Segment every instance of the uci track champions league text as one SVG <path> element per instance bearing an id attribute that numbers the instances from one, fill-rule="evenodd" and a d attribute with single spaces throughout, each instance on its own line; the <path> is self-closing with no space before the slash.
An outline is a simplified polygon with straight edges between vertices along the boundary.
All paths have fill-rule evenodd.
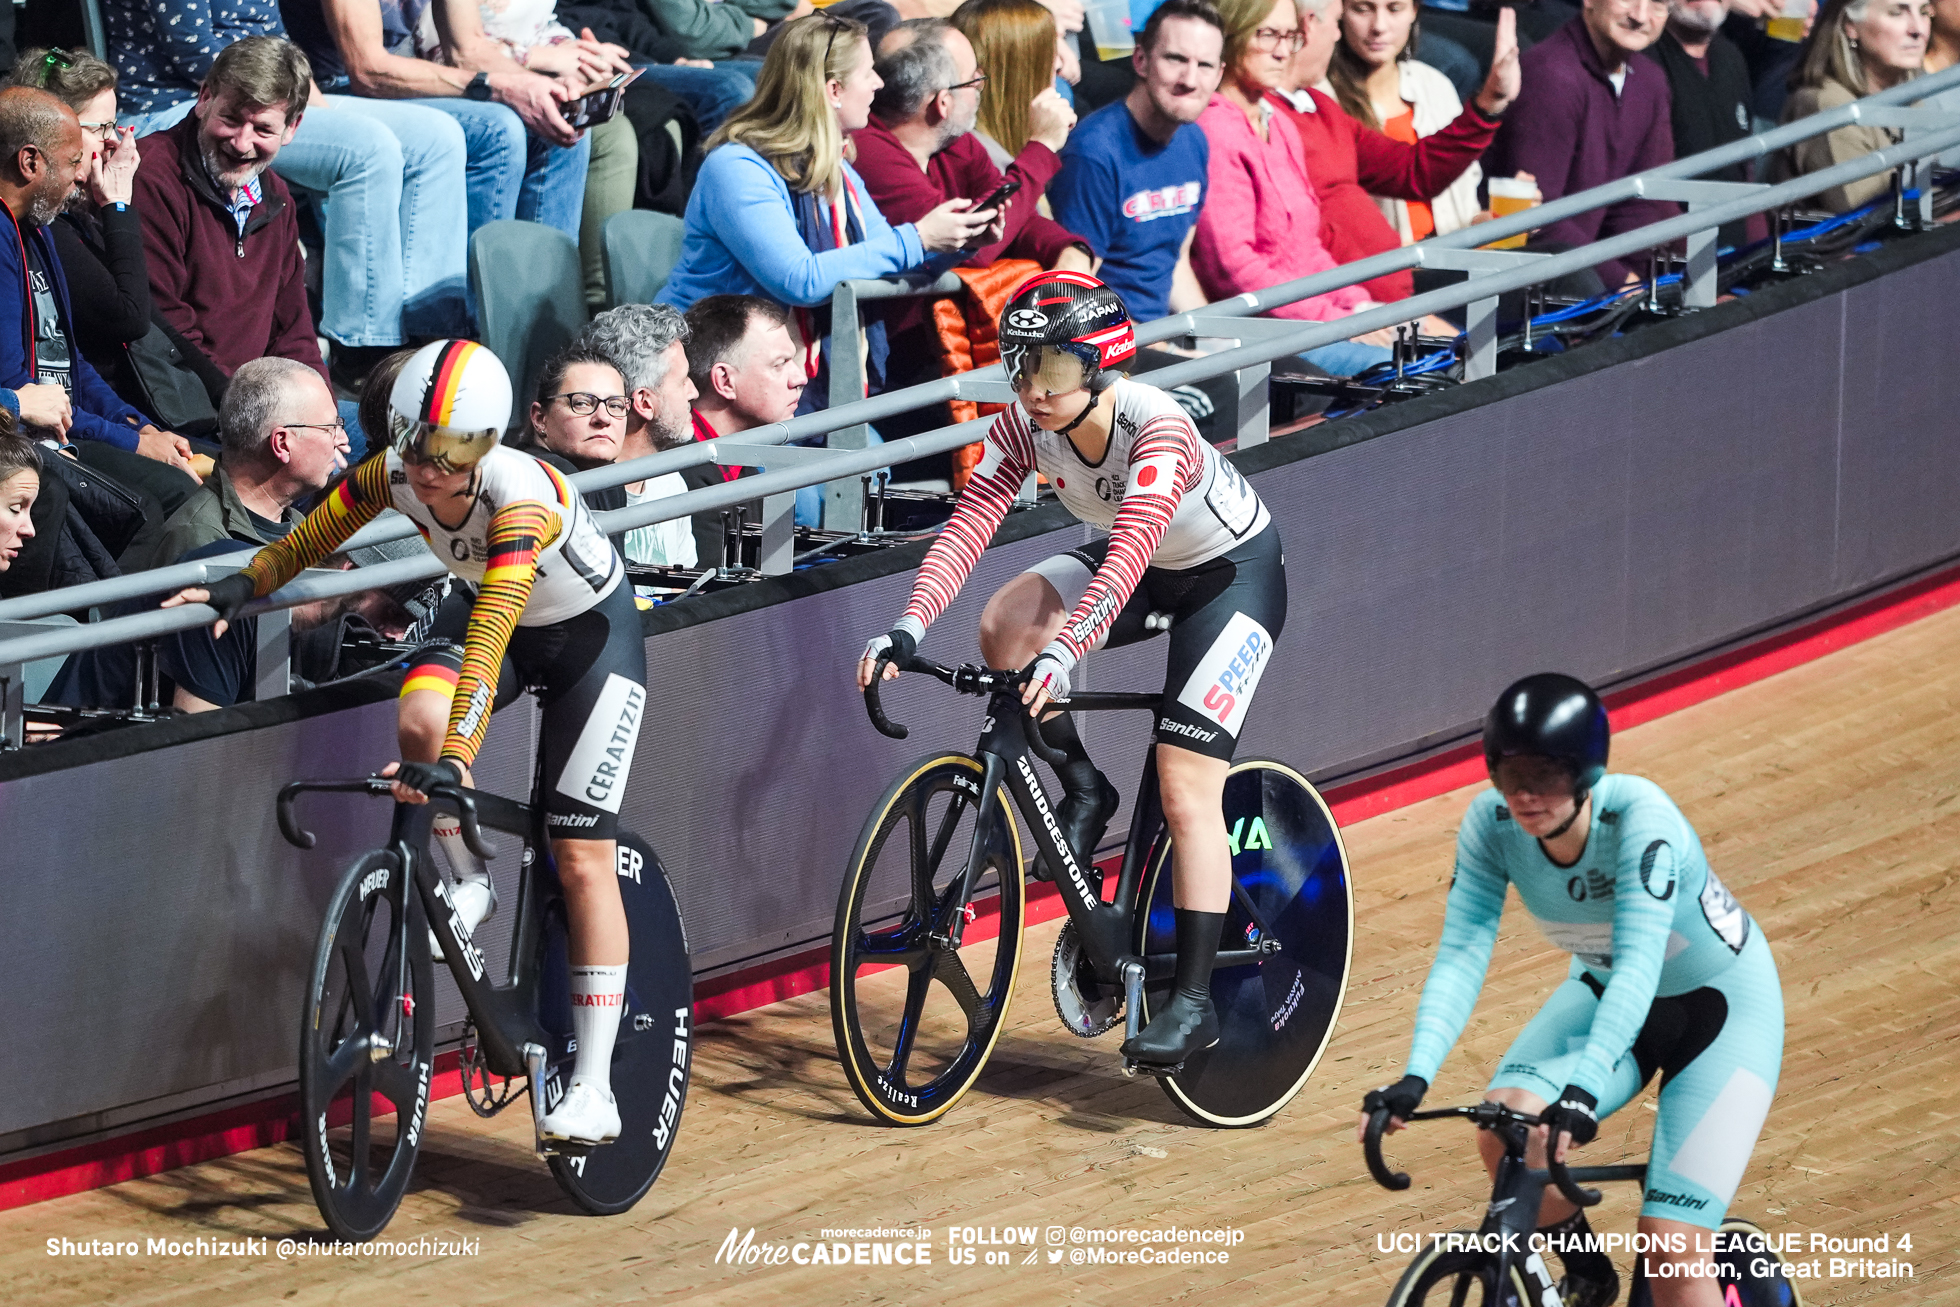
<path id="1" fill-rule="evenodd" d="M 904 1266 L 945 1268 L 951 1274 L 971 1268 L 1018 1266 L 1073 1268 L 1101 1266 L 1225 1266 L 1231 1261 L 1231 1250 L 1244 1242 L 1246 1232 L 1240 1228 L 1168 1224 L 1105 1228 L 1053 1225 L 822 1229 L 814 1239 L 786 1240 L 759 1238 L 755 1229 L 732 1228 L 715 1254 L 714 1263 L 742 1267 L 829 1267 Z"/>

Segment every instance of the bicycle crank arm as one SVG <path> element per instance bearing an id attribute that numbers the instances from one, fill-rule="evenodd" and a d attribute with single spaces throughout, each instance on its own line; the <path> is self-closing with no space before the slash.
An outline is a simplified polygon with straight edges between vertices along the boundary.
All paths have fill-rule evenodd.
<path id="1" fill-rule="evenodd" d="M 528 1042 L 521 1048 L 527 1072 L 534 1124 L 534 1151 L 540 1159 L 550 1157 L 553 1150 L 547 1147 L 542 1131 L 542 1121 L 548 1109 L 544 1100 L 547 1053 L 542 1046 L 534 1042 Z"/>
<path id="2" fill-rule="evenodd" d="M 1126 1042 L 1135 1039 L 1141 1031 L 1141 1011 L 1145 971 L 1144 963 L 1133 957 L 1123 960 L 1120 967 L 1125 991 Z M 1123 1072 L 1127 1076 L 1134 1076 L 1138 1065 L 1126 1058 Z"/>

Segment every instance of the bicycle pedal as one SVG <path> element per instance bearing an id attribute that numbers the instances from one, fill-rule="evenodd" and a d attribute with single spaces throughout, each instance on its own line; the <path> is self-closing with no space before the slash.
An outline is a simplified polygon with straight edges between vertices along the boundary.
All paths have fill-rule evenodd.
<path id="1" fill-rule="evenodd" d="M 1159 1078 L 1171 1078 L 1183 1073 L 1185 1063 L 1181 1061 L 1173 1064 L 1145 1063 L 1126 1058 L 1123 1065 L 1124 1076 L 1132 1078 L 1139 1073 Z"/>

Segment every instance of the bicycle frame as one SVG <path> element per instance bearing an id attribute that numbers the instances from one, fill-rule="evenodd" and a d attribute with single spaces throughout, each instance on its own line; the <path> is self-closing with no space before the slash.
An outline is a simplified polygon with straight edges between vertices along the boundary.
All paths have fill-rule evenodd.
<path id="1" fill-rule="evenodd" d="M 984 864 L 984 833 L 990 829 L 1003 785 L 1034 835 L 1037 856 L 1046 864 L 1098 977 L 1118 984 L 1126 980 L 1128 966 L 1139 966 L 1142 980 L 1162 980 L 1174 975 L 1175 953 L 1139 955 L 1132 951 L 1137 917 L 1137 890 L 1154 849 L 1162 815 L 1154 746 L 1148 749 L 1112 902 L 1104 900 L 1092 869 L 1080 866 L 1062 838 L 1058 818 L 1029 760 L 1031 753 L 1054 767 L 1064 760 L 1042 740 L 1020 698 L 1019 673 L 979 668 L 949 669 L 914 656 L 903 669 L 932 675 L 962 693 L 990 693 L 986 720 L 973 756 L 983 764 L 979 804 L 972 842 L 956 893 L 948 896 L 949 915 L 934 928 L 957 948 L 965 925 L 965 907 L 975 888 L 975 869 Z M 1057 706 L 1069 711 L 1157 710 L 1161 696 L 1149 693 L 1079 693 Z M 905 738 L 906 728 L 891 724 L 882 711 L 875 676 L 865 698 L 875 726 L 892 738 Z M 1220 949 L 1215 966 L 1221 969 L 1257 962 L 1269 948 Z M 1258 927 L 1262 943 L 1273 934 L 1235 882 L 1234 896 Z"/>
<path id="2" fill-rule="evenodd" d="M 550 1041 L 536 1018 L 539 977 L 532 966 L 544 925 L 534 906 L 533 876 L 554 874 L 541 809 L 478 790 L 438 784 L 423 805 L 395 804 L 387 846 L 416 889 L 430 929 L 442 932 L 447 965 L 466 1001 L 487 1070 L 501 1077 L 532 1075 Z M 489 976 L 485 959 L 451 908 L 447 887 L 424 855 L 435 814 L 447 810 L 462 822 L 465 841 L 481 856 L 493 856 L 479 833 L 485 827 L 524 838 L 533 855 L 521 868 L 512 950 L 507 971 L 501 984 Z M 347 782 L 294 782 L 281 789 L 278 802 L 279 821 L 288 841 L 304 849 L 314 846 L 313 835 L 298 826 L 291 809 L 294 798 L 304 792 L 388 793 L 389 783 L 376 777 Z M 397 956 L 406 959 L 405 943 L 397 947 Z M 409 929 L 405 914 L 398 929 Z"/>
<path id="3" fill-rule="evenodd" d="M 1534 1281 L 1533 1296 L 1551 1294 L 1545 1301 L 1557 1301 L 1554 1282 L 1540 1252 L 1531 1247 L 1530 1238 L 1536 1232 L 1540 1203 L 1548 1184 L 1582 1209 L 1599 1203 L 1599 1191 L 1581 1187 L 1589 1183 L 1629 1181 L 1645 1185 L 1646 1167 L 1640 1164 L 1571 1168 L 1548 1156 L 1546 1169 L 1530 1168 L 1525 1159 L 1527 1139 L 1540 1118 L 1492 1102 L 1412 1113 L 1408 1122 L 1464 1116 L 1502 1140 L 1505 1152 L 1494 1175 L 1490 1201 L 1477 1233 L 1482 1249 L 1495 1257 L 1496 1285 L 1505 1285 L 1514 1266 Z M 1364 1139 L 1364 1152 L 1371 1175 L 1385 1188 L 1397 1191 L 1410 1187 L 1407 1174 L 1389 1171 L 1381 1155 L 1381 1140 L 1390 1114 L 1384 1109 L 1371 1114 Z"/>

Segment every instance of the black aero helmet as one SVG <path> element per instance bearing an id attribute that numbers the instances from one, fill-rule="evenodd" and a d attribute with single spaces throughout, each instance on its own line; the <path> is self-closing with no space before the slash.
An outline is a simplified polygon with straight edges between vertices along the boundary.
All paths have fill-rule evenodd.
<path id="1" fill-rule="evenodd" d="M 1485 719 L 1483 742 L 1486 764 L 1493 777 L 1502 757 L 1539 755 L 1565 764 L 1574 776 L 1575 796 L 1583 798 L 1604 776 L 1609 752 L 1608 714 L 1596 693 L 1582 681 L 1559 673 L 1540 673 L 1520 679 L 1503 691 Z"/>
<path id="2" fill-rule="evenodd" d="M 1049 391 L 1060 392 L 1085 387 L 1098 394 L 1114 382 L 1137 352 L 1133 323 L 1121 296 L 1098 280 L 1084 274 L 1060 271 L 1038 273 L 1017 287 L 998 322 L 998 345 L 1005 375 L 1011 383 L 1024 374 L 1059 383 L 1073 380 L 1073 370 L 1059 378 L 1051 365 L 1071 357 L 1080 365 L 1080 382 L 1048 385 Z"/>

